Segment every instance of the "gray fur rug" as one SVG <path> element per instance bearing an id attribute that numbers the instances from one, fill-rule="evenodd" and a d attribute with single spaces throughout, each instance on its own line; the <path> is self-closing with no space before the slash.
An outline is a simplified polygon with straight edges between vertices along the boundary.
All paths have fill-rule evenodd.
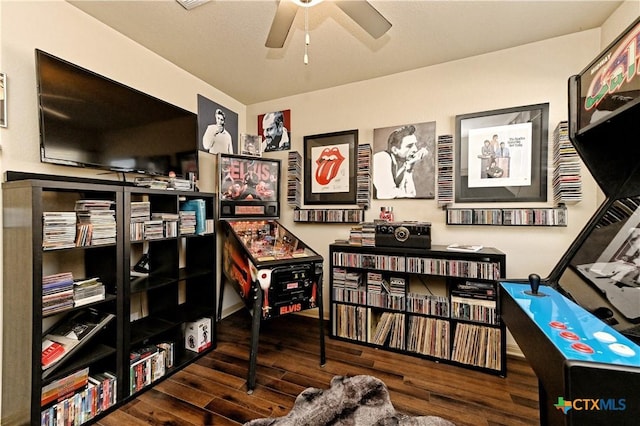
<path id="1" fill-rule="evenodd" d="M 314 388 L 307 388 L 297 397 L 292 410 L 285 417 L 256 419 L 246 423 L 244 426 L 390 426 L 454 426 L 454 424 L 440 417 L 430 416 L 411 417 L 397 412 L 391 403 L 387 387 L 382 381 L 374 377 L 365 375 L 360 375 L 351 377 L 336 376 L 332 379 L 330 388 L 326 390 Z"/>

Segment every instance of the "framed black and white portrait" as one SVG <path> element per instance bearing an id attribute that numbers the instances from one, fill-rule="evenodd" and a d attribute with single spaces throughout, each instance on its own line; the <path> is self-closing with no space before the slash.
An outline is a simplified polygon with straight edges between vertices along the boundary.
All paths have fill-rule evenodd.
<path id="1" fill-rule="evenodd" d="M 435 121 L 374 129 L 373 158 L 373 194 L 375 199 L 395 199 L 408 198 L 431 199 L 435 198 L 435 131 L 436 125 Z"/>
<path id="2" fill-rule="evenodd" d="M 261 139 L 259 135 L 253 135 L 241 133 L 240 138 L 240 154 L 250 156 L 257 157 L 261 157 Z"/>
<path id="3" fill-rule="evenodd" d="M 222 153 L 231 154 L 238 154 L 238 114 L 221 105 L 214 102 L 201 95 L 198 95 L 198 120 L 199 150 L 214 154 Z"/>

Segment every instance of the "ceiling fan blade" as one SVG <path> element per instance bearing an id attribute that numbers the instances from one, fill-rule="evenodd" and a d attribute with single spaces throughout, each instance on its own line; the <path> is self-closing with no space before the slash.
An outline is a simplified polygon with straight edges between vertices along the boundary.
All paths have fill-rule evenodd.
<path id="1" fill-rule="evenodd" d="M 357 23 L 375 39 L 377 39 L 387 32 L 391 28 L 392 24 L 381 14 L 366 0 L 358 1 L 339 1 L 339 0 L 334 3 L 339 7 L 351 18 Z"/>
<path id="2" fill-rule="evenodd" d="M 278 2 L 278 6 L 272 24 L 271 28 L 266 41 L 265 46 L 271 48 L 281 48 L 283 47 L 292 24 L 298 9 L 298 6 L 289 0 L 282 0 Z"/>

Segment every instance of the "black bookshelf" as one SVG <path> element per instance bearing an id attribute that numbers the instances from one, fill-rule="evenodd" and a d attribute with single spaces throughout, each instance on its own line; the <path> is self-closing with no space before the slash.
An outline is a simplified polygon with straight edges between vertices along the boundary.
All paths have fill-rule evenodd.
<path id="1" fill-rule="evenodd" d="M 346 243 L 330 244 L 330 337 L 464 367 L 502 376 L 506 376 L 506 329 L 500 317 L 497 283 L 506 273 L 506 255 L 495 248 L 484 248 L 476 252 L 456 252 L 447 250 L 445 246 L 435 246 L 428 250 L 393 247 L 366 247 L 350 245 Z"/>
<path id="2" fill-rule="evenodd" d="M 42 391 L 88 369 L 89 377 L 104 377 L 110 384 L 108 407 L 91 417 L 84 414 L 81 423 L 92 422 L 134 397 L 138 392 L 131 390 L 130 354 L 140 347 L 169 342 L 173 343 L 173 365 L 157 369 L 154 381 L 141 389 L 145 390 L 214 348 L 216 307 L 216 236 L 213 230 L 216 202 L 214 194 L 188 191 L 159 190 L 136 187 L 120 182 L 103 182 L 91 179 L 41 179 L 44 175 L 11 173 L 3 184 L 4 252 L 4 269 L 3 315 L 5 326 L 3 333 L 4 346 L 2 395 L 3 423 L 40 425 L 49 422 L 46 418 L 59 402 L 54 401 L 41 405 Z M 94 309 L 116 316 L 106 327 L 70 356 L 64 358 L 49 371 L 42 368 L 42 341 L 46 332 L 64 316 L 86 309 Z M 65 231 L 66 240 L 59 243 L 55 236 L 62 230 L 45 224 L 44 214 L 76 217 L 75 206 L 79 200 L 97 200 L 111 204 L 115 221 L 106 244 L 78 246 L 75 221 Z M 210 225 L 201 232 L 182 232 L 175 226 L 160 221 L 162 233 L 170 229 L 172 233 L 153 239 L 132 239 L 131 202 L 143 200 L 150 202 L 150 212 L 179 215 L 182 203 L 193 199 L 204 200 L 201 220 Z M 98 277 L 105 287 L 105 298 L 82 306 L 67 305 L 47 312 L 43 276 L 68 272 L 78 279 Z M 211 317 L 211 345 L 201 353 L 185 350 L 185 323 Z M 131 278 L 131 270 L 145 251 L 150 257 L 148 276 Z M 88 396 L 85 386 L 74 391 L 71 398 Z M 133 316 L 141 302 L 146 304 L 143 315 Z M 96 225 L 91 236 L 96 237 Z"/>

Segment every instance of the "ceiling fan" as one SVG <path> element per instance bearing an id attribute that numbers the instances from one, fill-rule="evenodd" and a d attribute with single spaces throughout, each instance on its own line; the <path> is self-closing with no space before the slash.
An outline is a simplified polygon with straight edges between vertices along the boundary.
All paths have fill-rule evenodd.
<path id="1" fill-rule="evenodd" d="M 375 39 L 379 38 L 391 28 L 392 24 L 381 14 L 366 0 L 334 0 L 335 4 Z M 310 7 L 322 1 L 323 0 L 280 0 L 266 41 L 265 46 L 271 48 L 282 48 L 292 25 L 296 14 L 299 7 Z"/>

